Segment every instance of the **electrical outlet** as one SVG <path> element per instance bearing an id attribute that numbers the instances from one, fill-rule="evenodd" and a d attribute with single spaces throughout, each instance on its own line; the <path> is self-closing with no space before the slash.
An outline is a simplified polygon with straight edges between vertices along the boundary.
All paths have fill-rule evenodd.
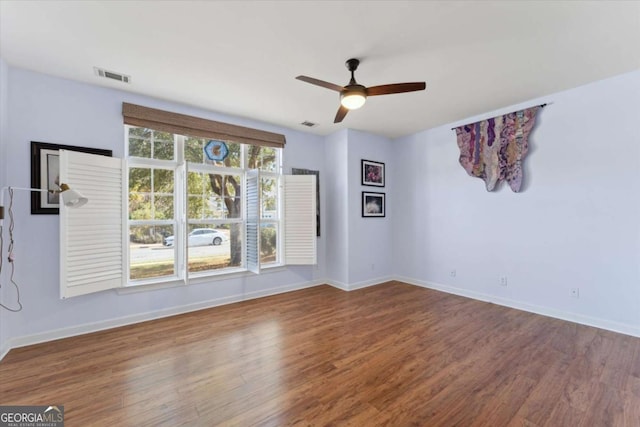
<path id="1" fill-rule="evenodd" d="M 450 277 L 456 277 L 456 269 L 454 269 L 450 270 L 450 274 L 449 272 Z"/>
<path id="2" fill-rule="evenodd" d="M 499 282 L 500 286 L 507 286 L 507 276 L 501 276 Z"/>
<path id="3" fill-rule="evenodd" d="M 571 288 L 571 296 L 574 298 L 578 299 L 579 297 L 579 288 Z"/>

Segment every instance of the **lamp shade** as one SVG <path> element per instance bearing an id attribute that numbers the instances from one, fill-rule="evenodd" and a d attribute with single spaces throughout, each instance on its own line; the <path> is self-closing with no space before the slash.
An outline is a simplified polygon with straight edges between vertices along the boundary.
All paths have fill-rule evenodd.
<path id="1" fill-rule="evenodd" d="M 79 207 L 84 205 L 88 202 L 88 198 L 85 197 L 75 190 L 70 188 L 68 185 L 63 183 L 60 187 L 61 189 L 60 195 L 62 199 L 63 204 L 68 207 Z"/>
<path id="2" fill-rule="evenodd" d="M 350 110 L 357 109 L 361 107 L 365 104 L 367 95 L 365 87 L 360 85 L 350 85 L 345 88 L 346 90 L 341 93 L 340 97 L 342 106 Z"/>

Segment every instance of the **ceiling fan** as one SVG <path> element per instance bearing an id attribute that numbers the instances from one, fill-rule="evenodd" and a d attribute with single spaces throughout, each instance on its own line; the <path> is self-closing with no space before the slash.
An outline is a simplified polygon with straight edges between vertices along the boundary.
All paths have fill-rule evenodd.
<path id="1" fill-rule="evenodd" d="M 338 123 L 342 121 L 349 110 L 357 109 L 363 106 L 366 100 L 367 96 L 372 96 L 392 94 L 425 90 L 426 86 L 425 82 L 400 83 L 375 86 L 368 88 L 357 83 L 354 76 L 360 62 L 358 59 L 353 58 L 346 61 L 345 65 L 351 73 L 351 79 L 348 85 L 342 86 L 306 76 L 297 76 L 296 79 L 312 84 L 336 91 L 340 93 L 340 100 L 341 104 L 334 119 L 334 123 Z"/>

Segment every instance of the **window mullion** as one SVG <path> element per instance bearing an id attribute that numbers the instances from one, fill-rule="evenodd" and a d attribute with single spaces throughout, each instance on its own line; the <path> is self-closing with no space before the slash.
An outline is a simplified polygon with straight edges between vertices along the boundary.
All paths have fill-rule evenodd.
<path id="1" fill-rule="evenodd" d="M 201 193 L 200 195 L 201 199 L 200 203 L 202 203 L 203 208 L 203 212 L 201 212 L 201 218 L 198 219 L 201 221 L 204 219 L 204 210 L 206 202 L 205 193 L 206 186 L 202 184 L 201 189 Z M 200 180 L 203 181 L 204 179 L 204 174 L 202 174 Z"/>
<path id="2" fill-rule="evenodd" d="M 176 269 L 179 278 L 187 282 L 188 278 L 187 269 L 187 223 L 186 219 L 188 198 L 187 193 L 187 166 L 184 157 L 185 136 L 175 135 L 175 155 L 177 162 L 174 190 L 175 204 L 176 236 L 178 236 L 177 245 L 175 245 L 176 253 Z"/>
<path id="3" fill-rule="evenodd" d="M 155 159 L 155 132 L 151 132 L 150 141 L 150 157 L 151 159 Z"/>
<path id="4" fill-rule="evenodd" d="M 154 219 L 156 218 L 155 211 L 155 170 L 151 168 L 150 175 L 150 194 L 151 214 L 151 218 Z"/>

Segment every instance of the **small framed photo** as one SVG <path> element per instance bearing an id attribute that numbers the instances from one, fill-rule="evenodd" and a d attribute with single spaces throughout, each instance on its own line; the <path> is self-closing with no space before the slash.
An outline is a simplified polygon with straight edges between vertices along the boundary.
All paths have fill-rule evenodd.
<path id="1" fill-rule="evenodd" d="M 361 162 L 362 178 L 362 185 L 369 186 L 385 187 L 385 164 L 383 163 L 366 160 L 363 159 Z"/>
<path id="2" fill-rule="evenodd" d="M 385 193 L 371 192 L 362 192 L 362 217 L 385 217 Z"/>
<path id="3" fill-rule="evenodd" d="M 72 151 L 76 151 L 107 156 L 112 157 L 112 151 L 108 150 L 82 147 L 63 145 L 31 141 L 31 188 L 58 190 L 60 186 L 59 177 L 59 155 L 58 151 L 62 149 Z M 31 192 L 31 214 L 59 214 L 59 193 L 39 192 Z"/>

